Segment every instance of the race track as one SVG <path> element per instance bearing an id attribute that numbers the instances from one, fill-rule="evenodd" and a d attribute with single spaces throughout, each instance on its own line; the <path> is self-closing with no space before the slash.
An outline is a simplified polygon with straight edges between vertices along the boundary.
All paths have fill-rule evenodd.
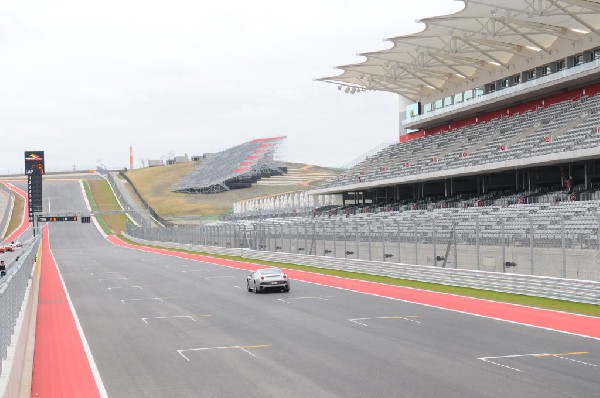
<path id="1" fill-rule="evenodd" d="M 50 245 L 105 388 L 109 397 L 453 397 L 597 397 L 600 386 L 600 341 L 546 330 L 293 280 L 291 293 L 252 294 L 246 291 L 245 280 L 247 271 L 120 247 L 110 244 L 92 224 L 65 223 L 49 225 Z M 52 211 L 85 210 L 79 182 L 45 182 L 43 196 L 51 198 Z"/>

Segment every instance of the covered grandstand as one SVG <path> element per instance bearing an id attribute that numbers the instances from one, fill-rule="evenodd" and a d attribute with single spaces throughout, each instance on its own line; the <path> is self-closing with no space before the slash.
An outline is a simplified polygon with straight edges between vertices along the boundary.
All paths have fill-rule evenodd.
<path id="1" fill-rule="evenodd" d="M 273 137 L 256 139 L 208 156 L 189 174 L 183 178 L 173 187 L 172 191 L 188 193 L 217 193 L 234 189 L 248 188 L 262 178 L 268 178 L 275 175 L 282 175 L 287 171 L 285 167 L 279 167 L 274 159 L 279 145 L 287 138 L 283 136 Z"/>
<path id="2" fill-rule="evenodd" d="M 600 182 L 600 2 L 572 0 L 510 0 L 502 1 L 465 1 L 465 8 L 456 14 L 422 19 L 427 28 L 420 33 L 388 39 L 394 44 L 391 49 L 363 54 L 365 62 L 339 67 L 343 74 L 319 80 L 358 90 L 388 91 L 399 95 L 402 124 L 399 143 L 386 148 L 311 192 L 315 194 L 342 194 L 347 205 L 368 205 L 451 201 L 459 197 L 513 196 L 517 193 L 525 202 L 542 191 L 562 190 L 577 194 L 595 189 Z"/>

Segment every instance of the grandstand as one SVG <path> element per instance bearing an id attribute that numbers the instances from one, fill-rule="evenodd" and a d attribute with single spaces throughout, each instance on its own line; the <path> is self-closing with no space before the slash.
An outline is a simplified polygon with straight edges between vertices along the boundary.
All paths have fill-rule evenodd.
<path id="1" fill-rule="evenodd" d="M 181 179 L 173 188 L 172 192 L 195 193 L 217 193 L 234 189 L 248 188 L 262 178 L 285 174 L 287 171 L 285 167 L 279 167 L 274 159 L 277 148 L 286 138 L 285 136 L 256 139 L 233 147 L 218 153 L 212 154 L 199 164 L 192 172 Z"/>
<path id="2" fill-rule="evenodd" d="M 590 170 L 584 170 L 589 163 L 579 163 L 576 159 L 593 159 L 600 156 L 600 94 L 590 97 L 578 95 L 576 100 L 559 102 L 544 108 L 538 108 L 515 114 L 509 117 L 499 117 L 486 122 L 478 123 L 393 145 L 370 157 L 339 176 L 327 182 L 317 189 L 315 193 L 328 193 L 385 186 L 390 184 L 426 181 L 431 186 L 446 189 L 436 193 L 448 196 L 447 187 L 441 179 L 481 174 L 486 171 L 497 172 L 518 169 L 514 173 L 525 173 L 528 187 L 536 183 L 533 173 L 529 173 L 529 169 L 534 167 L 552 173 L 551 166 L 569 163 L 572 171 L 577 168 L 576 181 L 589 185 L 591 179 L 599 177 Z M 486 189 L 482 184 L 480 191 L 484 194 Z M 472 188 L 476 191 L 476 176 Z M 437 192 L 429 190 L 430 195 Z"/>
<path id="3" fill-rule="evenodd" d="M 588 197 L 580 194 L 593 191 L 600 183 L 600 2 L 563 0 L 547 1 L 521 0 L 466 2 L 463 10 L 455 14 L 424 19 L 425 30 L 415 34 L 391 38 L 394 47 L 387 50 L 362 54 L 367 61 L 340 67 L 342 75 L 318 79 L 337 85 L 341 92 L 360 92 L 370 90 L 390 92 L 399 95 L 402 124 L 399 142 L 384 149 L 313 190 L 310 194 L 340 194 L 348 206 L 405 205 L 410 209 L 429 204 L 430 209 L 456 202 L 485 206 L 490 198 L 508 203 L 516 196 L 521 203 L 529 203 L 545 192 L 560 191 L 575 195 L 575 201 Z"/>

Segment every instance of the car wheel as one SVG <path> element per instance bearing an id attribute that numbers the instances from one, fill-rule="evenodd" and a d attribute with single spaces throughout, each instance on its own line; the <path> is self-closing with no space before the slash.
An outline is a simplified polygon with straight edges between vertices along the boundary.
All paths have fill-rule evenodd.
<path id="1" fill-rule="evenodd" d="M 284 291 L 285 293 L 289 293 L 290 289 L 289 287 L 285 288 Z"/>
<path id="2" fill-rule="evenodd" d="M 258 294 L 259 293 L 259 289 L 256 284 L 255 282 L 254 286 L 254 290 L 255 294 Z"/>
<path id="3" fill-rule="evenodd" d="M 249 281 L 247 281 L 247 288 L 248 292 L 252 292 L 252 289 L 250 288 Z"/>

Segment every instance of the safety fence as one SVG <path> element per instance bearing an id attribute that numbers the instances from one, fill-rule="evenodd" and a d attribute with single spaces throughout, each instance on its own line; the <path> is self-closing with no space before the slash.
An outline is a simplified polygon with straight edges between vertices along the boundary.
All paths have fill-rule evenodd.
<path id="1" fill-rule="evenodd" d="M 559 214 L 528 215 L 507 217 L 498 215 L 459 219 L 445 218 L 440 214 L 418 213 L 422 218 L 367 217 L 359 219 L 317 219 L 303 218 L 249 222 L 226 222 L 190 227 L 157 228 L 128 226 L 128 233 L 142 239 L 229 248 L 246 248 L 261 251 L 409 264 L 426 265 L 442 268 L 450 268 L 587 280 L 600 281 L 600 217 L 580 219 Z"/>
<path id="2" fill-rule="evenodd" d="M 293 254 L 289 253 L 254 250 L 246 248 L 228 248 L 187 243 L 181 243 L 162 241 L 161 245 L 173 248 L 192 250 L 213 254 L 221 254 L 261 260 L 311 266 L 319 268 L 340 270 L 359 273 L 448 285 L 541 297 L 578 302 L 600 305 L 600 282 L 567 279 L 471 270 L 466 270 L 387 262 L 337 258 L 322 256 Z M 156 240 L 143 239 L 127 234 L 128 238 L 143 244 L 157 244 Z M 137 233 L 141 230 L 137 228 L 131 228 L 131 232 Z M 178 235 L 171 235 L 172 239 Z"/>
<path id="3" fill-rule="evenodd" d="M 4 277 L 0 278 L 0 375 L 3 374 L 2 363 L 7 357 L 8 348 L 11 343 L 12 338 L 19 314 L 22 310 L 26 292 L 31 280 L 32 272 L 40 241 L 39 237 L 33 239 L 25 244 L 20 254 L 12 261 L 7 264 L 7 273 Z"/>

